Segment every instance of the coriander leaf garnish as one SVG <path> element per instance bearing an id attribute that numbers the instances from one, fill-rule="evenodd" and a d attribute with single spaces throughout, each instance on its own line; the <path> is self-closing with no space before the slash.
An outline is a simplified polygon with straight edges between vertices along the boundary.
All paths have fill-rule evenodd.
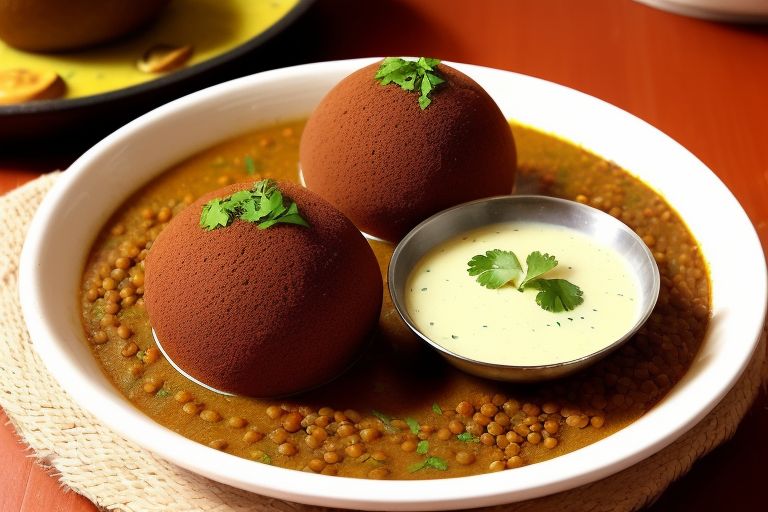
<path id="1" fill-rule="evenodd" d="M 456 436 L 459 441 L 470 443 L 469 442 L 477 443 L 480 442 L 480 439 L 469 432 L 464 432 Z"/>
<path id="2" fill-rule="evenodd" d="M 426 440 L 422 440 L 417 444 L 416 453 L 423 455 L 427 453 L 429 449 L 429 442 Z"/>
<path id="3" fill-rule="evenodd" d="M 215 199 L 205 204 L 201 214 L 200 226 L 207 230 L 212 230 L 221 227 L 228 226 L 231 222 L 231 218 L 233 213 L 224 207 L 220 199 Z"/>
<path id="4" fill-rule="evenodd" d="M 405 420 L 411 432 L 415 435 L 419 433 L 420 429 L 420 424 L 414 419 L 408 416 Z"/>
<path id="5" fill-rule="evenodd" d="M 251 176 L 257 172 L 257 164 L 254 158 L 250 155 L 246 155 L 243 160 L 244 162 L 246 173 Z"/>
<path id="6" fill-rule="evenodd" d="M 412 473 L 420 470 L 426 468 L 431 468 L 436 469 L 441 471 L 445 471 L 449 468 L 447 462 L 439 457 L 434 456 L 430 456 L 423 461 L 409 466 L 408 471 Z"/>
<path id="7" fill-rule="evenodd" d="M 238 191 L 227 197 L 213 199 L 203 206 L 200 221 L 200 226 L 208 231 L 221 227 L 229 226 L 236 219 L 257 224 L 259 229 L 265 229 L 279 223 L 294 224 L 309 227 L 308 223 L 299 213 L 295 203 L 286 201 L 274 182 L 267 179 L 255 183 L 251 189 Z"/>
<path id="8" fill-rule="evenodd" d="M 436 402 L 432 404 L 432 409 L 436 414 L 441 415 L 443 414 L 443 411 L 441 407 L 438 403 L 437 404 Z"/>
<path id="9" fill-rule="evenodd" d="M 569 311 L 583 303 L 583 292 L 579 287 L 563 279 L 542 279 L 542 275 L 559 265 L 554 255 L 534 251 L 526 257 L 527 271 L 517 287 L 520 293 L 529 288 L 539 290 L 535 299 L 537 304 L 546 311 L 555 312 Z M 477 276 L 477 282 L 488 288 L 495 289 L 521 278 L 523 274 L 519 261 L 513 252 L 494 249 L 482 255 L 477 255 L 469 260 L 467 271 L 470 276 Z"/>
<path id="10" fill-rule="evenodd" d="M 528 284 L 527 286 L 541 291 L 536 295 L 536 303 L 544 309 L 551 312 L 559 312 L 572 310 L 577 306 L 583 303 L 582 290 L 577 286 L 564 279 L 538 279 Z"/>
<path id="11" fill-rule="evenodd" d="M 441 63 L 439 59 L 421 57 L 415 61 L 407 61 L 403 59 L 394 57 L 388 57 L 383 60 L 375 76 L 378 81 L 384 86 L 394 82 L 405 91 L 421 93 L 418 100 L 420 108 L 424 110 L 431 104 L 432 100 L 429 96 L 437 86 L 446 81 L 437 74 L 436 67 Z"/>
<path id="12" fill-rule="evenodd" d="M 518 287 L 518 289 L 522 291 L 528 283 L 538 278 L 545 273 L 554 268 L 559 264 L 555 257 L 546 253 L 542 254 L 540 251 L 531 252 L 526 259 L 527 269 L 525 277 Z"/>
<path id="13" fill-rule="evenodd" d="M 496 249 L 487 252 L 483 255 L 475 255 L 468 263 L 468 272 L 470 276 L 478 276 L 476 280 L 483 286 L 492 289 L 499 288 L 510 281 L 520 277 L 522 273 L 522 268 L 516 255 L 513 252 Z"/>
<path id="14" fill-rule="evenodd" d="M 387 431 L 392 432 L 396 432 L 398 429 L 394 427 L 391 423 L 392 418 L 389 416 L 381 412 L 376 410 L 372 410 L 371 413 L 377 418 L 381 421 Z"/>

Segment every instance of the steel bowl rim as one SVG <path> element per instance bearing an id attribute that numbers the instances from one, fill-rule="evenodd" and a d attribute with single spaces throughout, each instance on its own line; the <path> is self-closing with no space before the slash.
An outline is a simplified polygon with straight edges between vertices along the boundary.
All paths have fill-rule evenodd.
<path id="1" fill-rule="evenodd" d="M 418 224 L 399 241 L 392 254 L 387 271 L 387 282 L 392 302 L 398 314 L 412 332 L 449 360 L 455 358 L 470 365 L 499 370 L 506 370 L 520 372 L 540 372 L 551 369 L 576 366 L 589 360 L 598 360 L 627 342 L 645 323 L 653 312 L 657 303 L 660 290 L 660 273 L 652 253 L 639 235 L 620 220 L 592 206 L 557 197 L 532 194 L 522 194 L 520 195 L 502 195 L 470 201 L 439 211 Z M 652 283 L 650 289 L 650 300 L 648 305 L 629 330 L 622 336 L 601 349 L 578 358 L 560 362 L 540 365 L 510 365 L 477 360 L 454 352 L 432 340 L 418 329 L 412 320 L 396 289 L 394 281 L 396 267 L 407 244 L 438 219 L 453 212 L 486 203 L 517 201 L 519 200 L 531 200 L 564 204 L 573 207 L 589 210 L 592 215 L 600 216 L 615 225 L 624 226 L 619 228 L 628 233 L 639 245 L 643 253 L 652 265 Z"/>

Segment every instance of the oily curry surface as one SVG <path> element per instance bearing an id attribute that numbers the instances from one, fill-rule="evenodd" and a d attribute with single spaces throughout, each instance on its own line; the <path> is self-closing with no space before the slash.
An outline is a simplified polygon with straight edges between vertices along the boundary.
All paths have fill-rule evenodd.
<path id="1" fill-rule="evenodd" d="M 686 372 L 704 336 L 709 318 L 709 280 L 700 250 L 680 218 L 661 197 L 621 168 L 569 143 L 513 123 L 519 155 L 518 191 L 558 196 L 590 204 L 624 221 L 642 237 L 658 262 L 662 278 L 659 302 L 649 321 L 627 345 L 590 369 L 564 380 L 532 386 L 504 384 L 472 377 L 450 367 L 413 336 L 397 315 L 386 290 L 378 331 L 352 369 L 321 389 L 286 400 L 262 400 L 218 395 L 189 381 L 175 371 L 156 348 L 143 304 L 143 261 L 160 229 L 177 213 L 203 193 L 234 182 L 273 178 L 297 181 L 298 143 L 304 121 L 265 128 L 209 149 L 172 168 L 121 204 L 95 241 L 83 273 L 81 301 L 86 338 L 107 376 L 127 399 L 155 421 L 195 441 L 256 462 L 324 474 L 366 478 L 417 479 L 453 477 L 510 469 L 549 459 L 602 439 L 640 417 L 664 396 Z M 371 242 L 384 277 L 393 246 Z M 286 361 L 286 371 L 302 371 Z"/>

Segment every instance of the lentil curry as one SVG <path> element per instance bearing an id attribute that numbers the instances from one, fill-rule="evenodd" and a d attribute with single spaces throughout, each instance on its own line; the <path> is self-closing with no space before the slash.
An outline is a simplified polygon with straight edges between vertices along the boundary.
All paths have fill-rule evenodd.
<path id="1" fill-rule="evenodd" d="M 109 380 L 138 408 L 159 423 L 195 441 L 261 463 L 324 474 L 377 479 L 424 479 L 454 477 L 510 469 L 546 460 L 602 439 L 640 417 L 664 396 L 685 373 L 699 347 L 708 324 L 710 303 L 708 275 L 699 249 L 681 219 L 659 195 L 619 167 L 569 143 L 522 126 L 512 124 L 519 154 L 518 191 L 565 197 L 597 207 L 622 220 L 637 232 L 651 249 L 661 271 L 661 289 L 655 312 L 630 343 L 594 366 L 566 380 L 525 386 L 486 381 L 455 370 L 422 344 L 400 320 L 386 291 L 377 334 L 354 367 L 335 381 L 312 392 L 281 401 L 222 396 L 186 380 L 171 367 L 154 344 L 143 303 L 143 262 L 155 238 L 173 216 L 203 193 L 237 181 L 254 181 L 266 177 L 297 181 L 298 142 L 304 122 L 293 122 L 259 130 L 209 149 L 172 168 L 132 196 L 107 222 L 92 249 L 83 273 L 81 301 L 86 338 Z M 384 276 L 393 246 L 371 242 Z"/>

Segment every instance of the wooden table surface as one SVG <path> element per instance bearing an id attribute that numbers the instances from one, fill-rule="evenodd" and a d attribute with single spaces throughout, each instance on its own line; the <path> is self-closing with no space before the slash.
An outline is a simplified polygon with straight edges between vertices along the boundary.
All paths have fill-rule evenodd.
<path id="1" fill-rule="evenodd" d="M 282 36 L 280 48 L 270 61 L 282 65 L 319 60 L 381 55 L 423 55 L 511 70 L 560 83 L 608 101 L 653 124 L 688 148 L 721 178 L 739 200 L 756 227 L 764 248 L 768 246 L 768 26 L 743 26 L 703 21 L 658 11 L 628 0 L 507 0 L 485 1 L 455 0 L 385 0 L 374 2 L 347 0 L 320 0 L 299 23 Z M 728 507 L 734 510 L 752 509 L 758 497 L 765 497 L 764 466 L 768 456 L 768 400 L 763 392 L 732 439 L 695 465 L 693 471 L 673 485 L 650 510 L 703 511 Z M 36 465 L 10 426 L 0 426 L 0 511 L 90 511 L 96 508 L 82 497 L 62 490 L 58 481 Z M 69 157 L 52 158 L 43 150 L 11 159 L 0 140 L 0 194 L 54 167 L 69 164 Z M 6 418 L 0 411 L 0 425 Z"/>

